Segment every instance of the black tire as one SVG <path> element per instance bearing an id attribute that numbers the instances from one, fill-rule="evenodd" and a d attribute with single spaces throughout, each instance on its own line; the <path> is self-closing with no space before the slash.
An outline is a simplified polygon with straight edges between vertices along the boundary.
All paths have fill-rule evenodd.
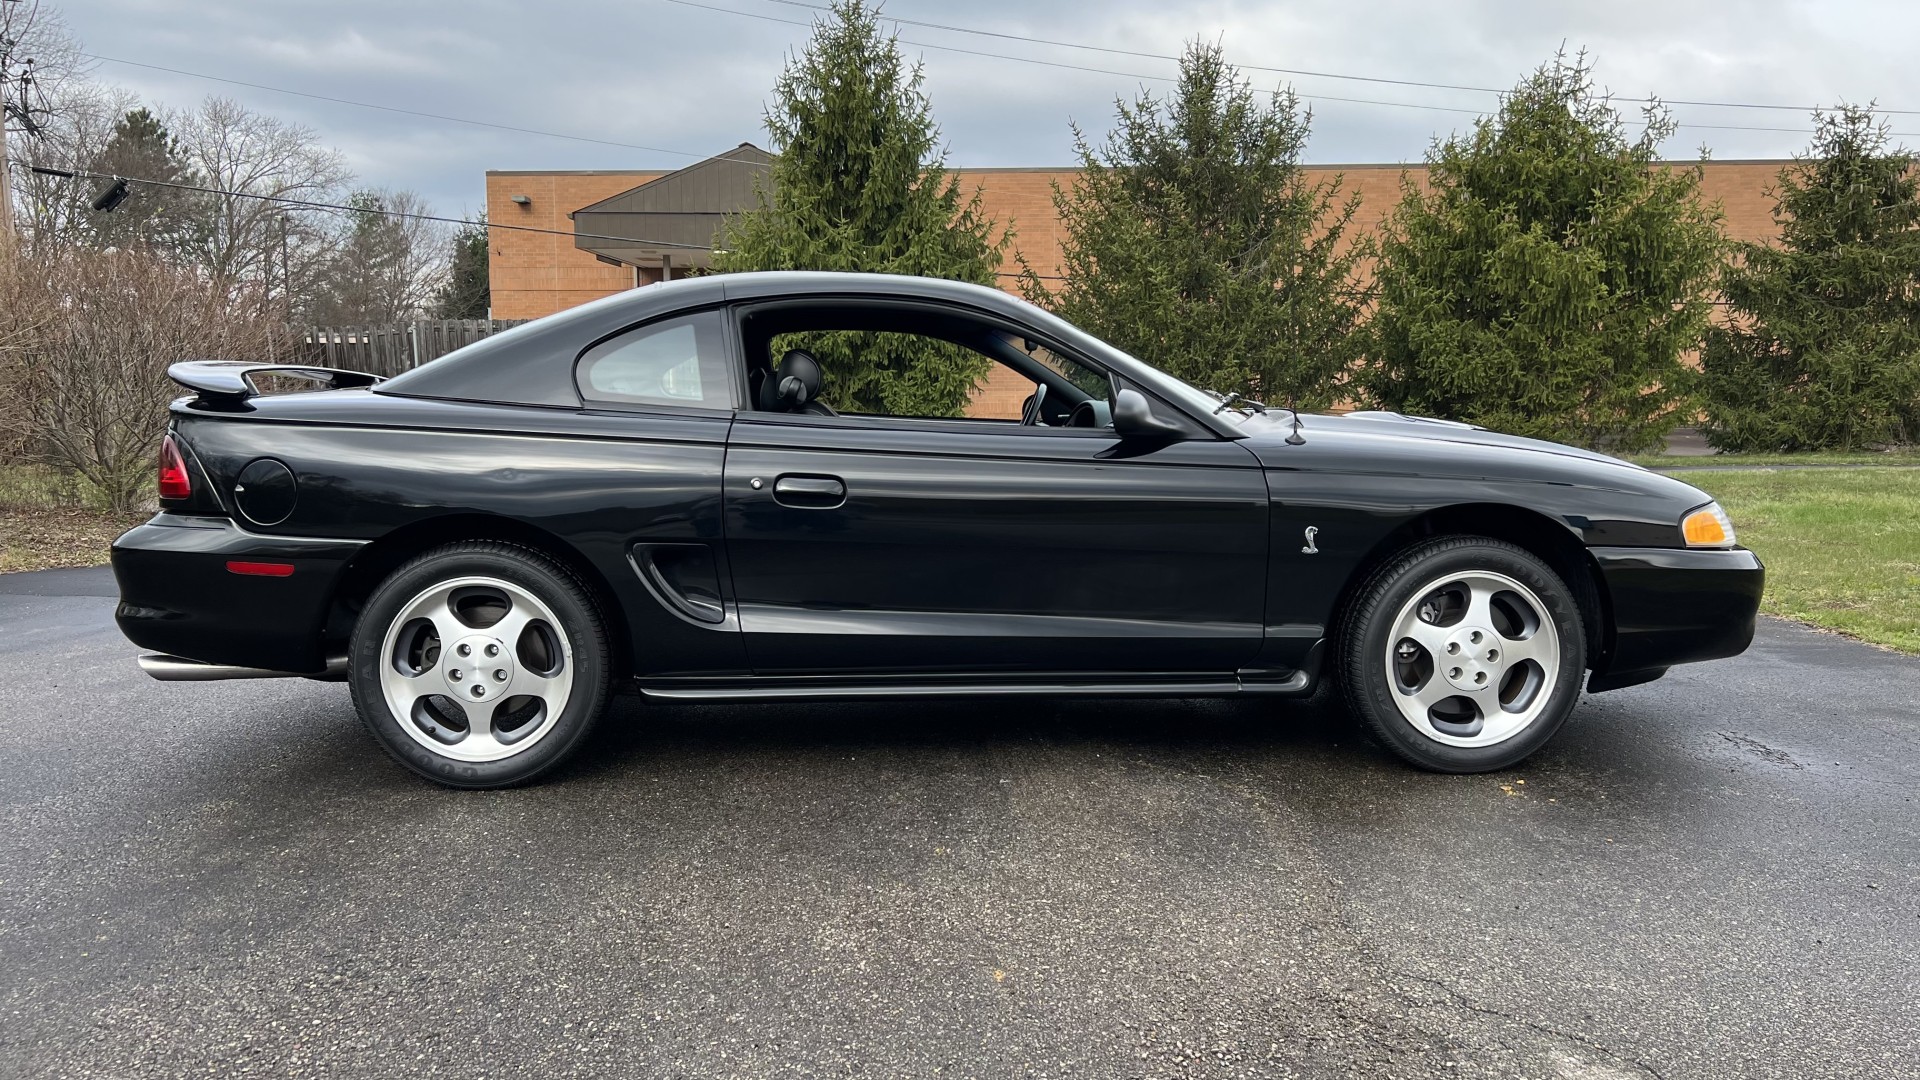
<path id="1" fill-rule="evenodd" d="M 353 703 L 365 726 L 391 757 L 419 775 L 451 787 L 471 789 L 499 788 L 525 784 L 557 766 L 582 745 L 606 708 L 611 669 L 604 621 L 583 584 L 568 570 L 535 550 L 501 542 L 469 541 L 447 545 L 422 554 L 399 567 L 376 588 L 360 615 L 353 634 L 348 677 Z M 566 703 L 552 715 L 536 709 L 540 729 L 525 748 L 499 760 L 465 761 L 428 747 L 433 740 L 416 734 L 433 728 L 435 715 L 450 719 L 456 713 L 428 714 L 426 724 L 396 713 L 383 689 L 384 667 L 395 663 L 387 653 L 389 630 L 407 607 L 435 586 L 470 578 L 487 579 L 523 590 L 547 610 L 563 637 L 548 637 L 550 675 L 556 686 L 568 678 Z M 430 634 L 427 656 L 437 657 L 444 644 Z M 449 719 L 441 731 L 459 735 L 456 721 Z M 424 670 L 415 676 L 424 679 L 438 673 Z M 504 711 L 511 699 L 501 699 L 496 706 Z"/>
<path id="2" fill-rule="evenodd" d="M 1370 575 L 1345 611 L 1335 641 L 1336 672 L 1345 704 L 1377 741 L 1404 760 L 1424 770 L 1449 773 L 1480 773 L 1508 768 L 1532 755 L 1561 728 L 1578 700 L 1585 663 L 1584 625 L 1573 593 L 1553 570 L 1531 553 L 1511 543 L 1477 536 L 1449 536 L 1426 540 L 1401 551 Z M 1387 658 L 1396 621 L 1413 602 L 1434 594 L 1431 588 L 1450 575 L 1476 573 L 1498 574 L 1526 586 L 1540 603 L 1537 623 L 1549 623 L 1558 637 L 1554 679 L 1545 680 L 1546 665 L 1534 663 L 1542 678 L 1537 714 L 1516 733 L 1490 745 L 1464 746 L 1442 741 L 1419 728 L 1401 709 L 1402 694 L 1396 688 L 1396 675 Z M 1410 704 L 1423 718 L 1431 714 Z M 1442 677 L 1437 669 L 1428 678 Z"/>

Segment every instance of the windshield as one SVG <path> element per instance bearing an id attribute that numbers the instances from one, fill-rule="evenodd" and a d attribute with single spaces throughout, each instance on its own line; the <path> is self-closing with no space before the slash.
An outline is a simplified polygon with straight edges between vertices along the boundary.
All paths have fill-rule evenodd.
<path id="1" fill-rule="evenodd" d="M 1108 400 L 1112 392 L 1107 374 L 1059 352 L 1043 343 L 1007 335 L 1003 336 L 1038 363 L 1054 372 L 1089 397 Z"/>
<path id="2" fill-rule="evenodd" d="M 1128 353 L 1037 306 L 1021 301 L 1032 320 L 1060 339 L 1062 344 L 1100 360 L 1117 356 L 1136 365 L 1151 369 L 1154 377 L 1148 389 L 1191 411 L 1205 415 L 1214 413 L 1222 404 L 1221 397 L 1186 383 L 1159 368 Z M 1236 405 L 1218 413 L 1242 422 L 1252 411 Z M 1123 370 L 1114 373 L 1126 381 L 1133 381 Z"/>

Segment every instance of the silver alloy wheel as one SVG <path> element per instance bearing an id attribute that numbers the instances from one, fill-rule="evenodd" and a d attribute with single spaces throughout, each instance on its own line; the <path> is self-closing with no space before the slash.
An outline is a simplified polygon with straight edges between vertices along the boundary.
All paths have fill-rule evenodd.
<path id="1" fill-rule="evenodd" d="M 552 609 L 525 588 L 499 578 L 475 576 L 438 583 L 409 600 L 388 626 L 380 654 L 380 684 L 387 706 L 410 738 L 439 756 L 466 762 L 491 762 L 525 752 L 547 735 L 566 707 L 573 685 L 573 648 Z"/>
<path id="2" fill-rule="evenodd" d="M 1393 622 L 1383 659 L 1395 702 L 1402 716 L 1422 734 L 1453 747 L 1483 747 L 1500 743 L 1521 733 L 1543 713 L 1556 688 L 1561 658 L 1560 635 L 1546 607 L 1532 589 L 1509 577 L 1484 570 L 1441 575 L 1424 586 L 1403 606 Z"/>

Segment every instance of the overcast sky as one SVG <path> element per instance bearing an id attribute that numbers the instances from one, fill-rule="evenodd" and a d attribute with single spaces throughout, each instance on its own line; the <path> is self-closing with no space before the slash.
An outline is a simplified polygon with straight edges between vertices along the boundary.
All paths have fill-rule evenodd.
<path id="1" fill-rule="evenodd" d="M 697 0 L 701 7 L 659 0 L 331 0 L 50 0 L 90 53 L 274 87 L 624 144 L 607 145 L 390 113 L 103 61 L 95 76 L 133 88 L 153 104 L 187 105 L 213 92 L 309 125 L 346 154 L 363 184 L 420 190 L 441 212 L 468 213 L 481 206 L 485 170 L 672 168 L 763 136 L 762 111 L 785 56 L 805 42 L 812 10 L 777 0 Z M 1909 2 L 1614 0 L 1607 2 L 1295 0 L 1289 3 L 1153 0 L 1077 3 L 1066 0 L 890 0 L 884 11 L 901 18 L 1145 53 L 1176 54 L 1187 39 L 1219 39 L 1235 63 L 1478 87 L 1507 87 L 1563 44 L 1590 49 L 1603 87 L 1622 95 L 1804 106 L 1845 99 L 1920 110 L 1920 66 L 1913 62 L 1920 10 Z M 1115 96 L 1165 89 L 1173 62 L 904 25 L 905 52 L 925 61 L 928 88 L 955 166 L 1061 165 L 1071 162 L 1070 118 L 1094 134 L 1106 130 Z M 1464 127 L 1496 100 L 1484 92 L 1248 71 L 1263 89 L 1290 81 L 1315 110 L 1308 160 L 1319 163 L 1417 161 L 1433 136 Z M 1665 150 L 1674 157 L 1708 144 L 1717 158 L 1785 157 L 1804 145 L 1809 122 L 1803 112 L 1675 105 L 1683 129 Z M 1098 73 L 1010 60 L 1012 56 L 1106 70 Z M 1895 130 L 1920 132 L 1920 115 L 1893 118 Z M 1723 130 L 1696 124 L 1780 128 L 1786 131 Z M 1336 97 L 1427 106 L 1366 105 Z"/>

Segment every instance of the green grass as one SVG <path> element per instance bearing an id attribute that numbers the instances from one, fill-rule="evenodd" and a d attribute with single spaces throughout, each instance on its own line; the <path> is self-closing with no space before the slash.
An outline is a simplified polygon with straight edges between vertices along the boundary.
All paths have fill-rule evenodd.
<path id="1" fill-rule="evenodd" d="M 111 511 L 79 508 L 19 509 L 0 507 L 0 573 L 63 567 L 95 566 L 108 562 L 110 544 L 116 536 L 150 516 L 143 513 L 118 514 Z"/>
<path id="2" fill-rule="evenodd" d="M 0 510 L 82 509 L 103 510 L 108 508 L 108 500 L 89 482 L 77 474 L 48 465 L 12 462 L 0 463 Z"/>
<path id="3" fill-rule="evenodd" d="M 121 532 L 149 516 L 145 513 L 117 513 L 108 509 L 108 501 L 92 485 L 77 475 L 44 465 L 0 461 L 0 573 L 48 568 L 98 565 L 108 560 L 110 541 Z"/>
<path id="4" fill-rule="evenodd" d="M 1665 455 L 1631 455 L 1624 459 L 1654 469 L 1708 466 L 1755 465 L 1893 465 L 1920 466 L 1920 448 L 1908 448 L 1890 451 L 1779 453 L 1728 453 L 1703 456 Z"/>
<path id="5" fill-rule="evenodd" d="M 1732 518 L 1741 543 L 1757 552 L 1768 566 L 1763 610 L 1911 653 L 1920 653 L 1920 469 L 1847 468 L 1688 474 L 1686 479 L 1718 499 Z"/>

